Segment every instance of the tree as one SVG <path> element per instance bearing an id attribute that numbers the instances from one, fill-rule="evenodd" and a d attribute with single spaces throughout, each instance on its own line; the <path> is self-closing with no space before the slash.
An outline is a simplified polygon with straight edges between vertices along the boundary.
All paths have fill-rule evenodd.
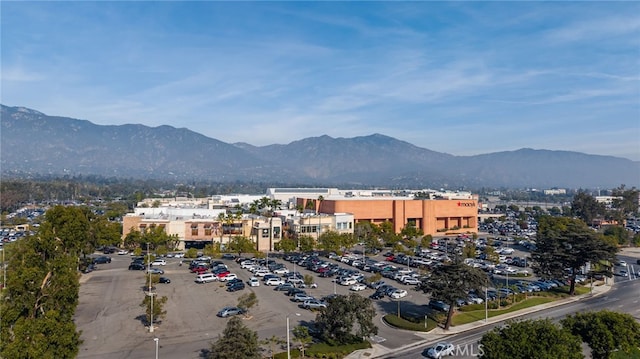
<path id="1" fill-rule="evenodd" d="M 604 215 L 605 210 L 604 205 L 596 201 L 596 199 L 585 191 L 580 189 L 574 197 L 571 206 L 571 211 L 573 215 L 579 218 L 589 225 L 593 224 L 594 219 L 598 218 Z"/>
<path id="2" fill-rule="evenodd" d="M 625 245 L 629 244 L 630 238 L 630 233 L 623 226 L 619 225 L 610 225 L 604 227 L 603 235 L 610 237 L 614 243 L 621 245 Z"/>
<path id="3" fill-rule="evenodd" d="M 419 284 L 418 289 L 426 293 L 430 293 L 432 298 L 440 300 L 449 305 L 449 309 L 444 329 L 448 330 L 450 326 L 457 300 L 461 298 L 466 298 L 469 292 L 473 290 L 480 294 L 488 281 L 487 276 L 482 270 L 468 266 L 461 261 L 459 257 L 450 263 L 435 268 L 432 272 L 430 277 L 424 280 Z"/>
<path id="4" fill-rule="evenodd" d="M 343 295 L 339 295 L 329 300 L 326 310 L 320 311 L 316 317 L 316 324 L 323 339 L 325 341 L 331 345 L 342 345 L 360 342 L 366 337 L 377 334 L 378 328 L 374 325 L 373 320 L 375 316 L 375 310 L 370 299 L 351 292 L 348 296 Z"/>
<path id="5" fill-rule="evenodd" d="M 79 255 L 90 245 L 91 235 L 91 219 L 96 217 L 85 207 L 67 207 L 57 206 L 47 211 L 37 233 L 5 246 L 7 266 L 7 285 L 2 294 L 0 326 L 0 357 L 9 358 L 64 358 L 77 356 L 80 343 L 80 336 L 73 321 L 73 317 L 78 301 L 79 284 L 77 271 Z"/>
<path id="6" fill-rule="evenodd" d="M 565 269 L 570 269 L 569 277 L 570 283 L 569 295 L 575 294 L 575 280 L 581 268 L 588 263 L 596 263 L 602 261 L 614 262 L 617 248 L 605 240 L 591 229 L 581 220 L 567 217 L 556 217 L 542 216 L 539 220 L 536 244 L 536 249 L 532 252 L 533 268 L 538 275 L 544 279 L 554 279 L 561 278 L 567 274 Z"/>
<path id="7" fill-rule="evenodd" d="M 249 253 L 255 251 L 254 243 L 249 239 L 243 236 L 236 236 L 231 239 L 228 245 L 228 248 L 230 251 L 237 252 L 239 257 L 243 253 Z"/>
<path id="8" fill-rule="evenodd" d="M 318 247 L 326 251 L 335 252 L 340 251 L 343 246 L 341 239 L 340 234 L 334 231 L 327 231 L 320 236 L 318 242 Z"/>
<path id="9" fill-rule="evenodd" d="M 406 239 L 411 240 L 417 237 L 423 236 L 424 234 L 423 230 L 422 229 L 415 226 L 415 222 L 411 221 L 411 222 L 407 223 L 405 227 L 403 228 L 402 229 L 400 234 Z"/>
<path id="10" fill-rule="evenodd" d="M 481 359 L 527 359 L 531 358 L 542 359 L 576 359 L 583 358 L 581 347 L 581 340 L 568 331 L 556 325 L 548 319 L 509 322 L 504 326 L 495 328 L 484 335 L 479 342 L 482 347 Z"/>
<path id="11" fill-rule="evenodd" d="M 215 343 L 211 344 L 210 359 L 226 359 L 230 358 L 239 359 L 260 359 L 260 352 L 257 333 L 246 327 L 238 316 L 230 318 L 222 334 Z"/>
<path id="12" fill-rule="evenodd" d="M 640 324 L 629 314 L 604 310 L 597 312 L 587 312 L 570 315 L 561 321 L 562 326 L 581 338 L 591 349 L 593 359 L 609 359 L 614 352 L 620 352 L 629 353 L 632 349 L 640 347 Z"/>
<path id="13" fill-rule="evenodd" d="M 153 293 L 153 296 L 146 294 L 140 306 L 146 308 L 145 319 L 148 324 L 154 324 L 161 319 L 165 317 L 166 313 L 164 309 L 164 305 L 168 299 L 166 296 L 158 297 L 156 293 Z M 153 323 L 151 323 L 151 315 L 153 311 Z"/>
<path id="14" fill-rule="evenodd" d="M 392 246 L 397 243 L 400 239 L 399 235 L 394 232 L 393 223 L 389 221 L 385 221 L 379 225 L 380 232 L 380 236 L 384 242 L 385 246 Z"/>
<path id="15" fill-rule="evenodd" d="M 305 349 L 308 344 L 312 342 L 312 338 L 310 334 L 309 333 L 308 327 L 300 325 L 294 328 L 293 331 L 294 338 L 298 341 L 300 350 L 303 359 L 305 356 Z"/>
<path id="16" fill-rule="evenodd" d="M 314 250 L 316 246 L 316 242 L 314 238 L 309 235 L 303 235 L 298 237 L 298 245 L 299 249 L 303 252 L 308 252 Z"/>
<path id="17" fill-rule="evenodd" d="M 256 295 L 254 292 L 250 292 L 242 295 L 238 298 L 238 307 L 244 310 L 247 315 L 248 315 L 250 309 L 259 303 Z"/>
<path id="18" fill-rule="evenodd" d="M 274 358 L 275 350 L 275 346 L 284 344 L 287 342 L 281 338 L 274 335 L 271 336 L 273 337 L 267 338 L 265 339 L 260 341 L 260 344 L 267 345 L 268 345 L 271 359 L 272 358 Z"/>
<path id="19" fill-rule="evenodd" d="M 297 246 L 296 241 L 295 239 L 289 238 L 285 238 L 276 243 L 275 245 L 275 249 L 278 250 L 282 250 L 287 253 L 295 251 Z"/>
<path id="20" fill-rule="evenodd" d="M 617 221 L 619 225 L 624 225 L 624 220 L 628 217 L 634 217 L 638 214 L 639 204 L 639 195 L 640 191 L 634 187 L 626 190 L 624 185 L 622 185 L 612 191 L 612 195 L 614 198 L 612 205 L 612 210 L 610 214 L 611 218 Z"/>

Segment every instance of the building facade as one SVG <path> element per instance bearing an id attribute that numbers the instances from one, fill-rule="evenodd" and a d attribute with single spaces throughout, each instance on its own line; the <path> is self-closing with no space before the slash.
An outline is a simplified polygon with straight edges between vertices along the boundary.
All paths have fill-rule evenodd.
<path id="1" fill-rule="evenodd" d="M 340 213 L 349 213 L 353 215 L 355 223 L 367 221 L 376 224 L 380 224 L 388 221 L 393 224 L 394 231 L 398 233 L 410 223 L 416 227 L 422 229 L 425 234 L 435 235 L 465 233 L 478 233 L 478 201 L 474 199 L 456 199 L 422 200 L 403 197 L 379 198 L 372 197 L 330 198 L 320 200 L 312 198 L 297 198 L 297 205 L 305 208 L 316 206 L 319 213 L 333 214 Z"/>

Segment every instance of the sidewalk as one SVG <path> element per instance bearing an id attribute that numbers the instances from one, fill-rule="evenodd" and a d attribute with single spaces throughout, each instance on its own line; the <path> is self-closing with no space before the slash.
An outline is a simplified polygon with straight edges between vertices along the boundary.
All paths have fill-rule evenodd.
<path id="1" fill-rule="evenodd" d="M 414 334 L 423 338 L 422 340 L 403 346 L 395 348 L 388 348 L 380 344 L 372 344 L 372 348 L 354 351 L 344 359 L 364 359 L 381 358 L 387 355 L 407 350 L 425 345 L 432 342 L 436 342 L 448 336 L 461 333 L 469 330 L 499 322 L 542 310 L 581 300 L 587 298 L 604 294 L 610 290 L 612 281 L 608 281 L 609 283 L 596 286 L 595 284 L 591 293 L 581 295 L 562 299 L 552 302 L 489 318 L 487 322 L 483 320 L 457 326 L 452 326 L 447 332 L 442 328 L 438 327 L 428 332 L 414 332 Z"/>

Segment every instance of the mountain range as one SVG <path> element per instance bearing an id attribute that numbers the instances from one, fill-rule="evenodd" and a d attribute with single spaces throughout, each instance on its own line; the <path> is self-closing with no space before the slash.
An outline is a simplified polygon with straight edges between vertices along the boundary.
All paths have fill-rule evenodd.
<path id="1" fill-rule="evenodd" d="M 192 180 L 217 182 L 232 181 L 260 181 L 316 185 L 343 185 L 403 188 L 477 188 L 481 187 L 534 188 L 612 188 L 620 185 L 637 186 L 640 182 L 640 162 L 617 157 L 586 154 L 580 152 L 524 149 L 468 156 L 456 156 L 427 149 L 381 134 L 348 138 L 334 138 L 327 135 L 302 139 L 283 145 L 254 146 L 246 143 L 227 143 L 186 129 L 167 126 L 151 127 L 133 124 L 99 126 L 86 120 L 46 115 L 33 109 L 1 105 L 0 160 L 2 176 L 24 177 L 32 176 L 91 175 L 109 177 L 187 181 Z"/>

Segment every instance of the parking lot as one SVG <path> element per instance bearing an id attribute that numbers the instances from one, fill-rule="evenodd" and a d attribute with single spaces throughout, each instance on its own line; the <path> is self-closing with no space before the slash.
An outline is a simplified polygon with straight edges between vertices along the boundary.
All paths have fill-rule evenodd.
<path id="1" fill-rule="evenodd" d="M 286 338 L 286 318 L 290 318 L 290 327 L 311 322 L 315 319 L 316 313 L 300 307 L 281 291 L 275 291 L 273 286 L 267 286 L 261 279 L 259 287 L 247 287 L 237 292 L 227 292 L 225 283 L 219 282 L 199 284 L 195 282 L 196 274 L 190 272 L 187 263 L 181 266 L 179 258 L 166 258 L 166 265 L 157 267 L 166 271 L 163 275 L 172 281 L 168 284 L 157 284 L 156 291 L 159 296 L 166 296 L 168 300 L 164 307 L 167 313 L 162 322 L 156 323 L 155 331 L 151 334 L 144 324 L 144 308 L 140 306 L 145 294 L 145 271 L 127 270 L 132 258 L 128 255 L 110 255 L 112 263 L 99 264 L 96 271 L 83 275 L 81 280 L 80 299 L 75 319 L 84 341 L 80 349 L 79 358 L 128 358 L 149 356 L 155 349 L 154 337 L 159 338 L 159 350 L 163 358 L 199 358 L 222 332 L 228 319 L 216 317 L 216 313 L 224 307 L 237 305 L 239 296 L 252 290 L 257 295 L 258 304 L 250 310 L 248 317 L 244 321 L 249 328 L 256 331 L 261 339 L 273 337 Z M 378 314 L 375 320 L 380 330 L 377 340 L 383 341 L 390 347 L 406 345 L 407 341 L 418 340 L 383 325 L 380 319 L 384 314 L 402 312 L 419 318 L 427 314 L 429 297 L 423 293 L 415 290 L 415 285 L 404 284 L 401 279 L 385 273 L 382 280 L 395 288 L 406 291 L 406 296 L 395 300 L 388 294 L 373 302 Z M 356 251 L 350 257 L 326 256 L 316 257 L 313 262 L 346 271 L 351 270 L 368 278 L 375 271 L 369 267 L 377 265 L 381 267 L 394 266 L 393 274 L 414 271 L 413 275 L 420 279 L 420 268 L 413 263 L 420 257 L 414 257 L 406 262 L 389 260 L 382 252 L 363 263 L 361 252 Z M 332 293 L 349 294 L 351 285 L 338 285 L 340 273 L 333 276 L 326 276 L 317 268 L 300 266 L 302 256 L 296 260 L 271 256 L 276 263 L 285 265 L 289 271 L 296 271 L 303 275 L 312 275 L 317 288 L 305 289 L 308 294 L 319 299 Z M 223 263 L 246 284 L 255 274 L 241 268 L 241 263 L 226 258 Z M 515 248 L 514 256 L 528 256 L 528 251 L 514 242 L 508 245 Z M 368 288 L 356 293 L 369 297 L 375 290 Z M 435 254 L 442 255 L 446 252 L 440 249 L 429 252 Z M 504 280 L 504 276 L 496 275 L 496 281 Z"/>
<path id="2" fill-rule="evenodd" d="M 131 259 L 128 255 L 111 255 L 112 263 L 98 264 L 98 269 L 83 276 L 81 280 L 80 297 L 75 319 L 83 341 L 78 358 L 124 358 L 147 357 L 156 350 L 153 338 L 159 338 L 159 350 L 164 358 L 198 358 L 222 332 L 228 319 L 216 317 L 217 310 L 229 305 L 236 305 L 239 296 L 253 290 L 258 298 L 258 305 L 250 310 L 250 319 L 245 320 L 245 325 L 258 332 L 259 338 L 268 338 L 274 335 L 282 338 L 286 337 L 286 317 L 290 317 L 291 327 L 314 320 L 316 313 L 299 307 L 281 292 L 263 283 L 258 287 L 247 287 L 243 290 L 231 293 L 227 292 L 224 283 L 217 282 L 201 284 L 194 283 L 196 275 L 189 272 L 187 265 L 180 266 L 178 258 L 169 258 L 166 265 L 161 267 L 165 272 L 163 276 L 170 278 L 172 283 L 155 285 L 157 296 L 166 296 L 168 300 L 164 307 L 167 313 L 161 323 L 157 323 L 153 334 L 144 325 L 144 307 L 139 307 L 145 295 L 145 271 L 127 270 Z M 349 287 L 336 284 L 329 278 L 321 278 L 313 272 L 317 288 L 307 289 L 307 293 L 318 298 L 334 293 L 349 294 Z M 402 308 L 408 310 L 426 303 L 426 296 L 413 290 L 402 302 Z M 224 260 L 231 272 L 246 282 L 253 275 L 233 260 Z M 385 298 L 375 306 L 382 312 L 389 311 L 394 312 L 397 305 L 389 298 Z M 294 264 L 277 259 L 292 271 Z M 301 274 L 312 274 L 312 272 L 296 266 Z M 371 288 L 359 293 L 367 296 L 374 292 Z M 396 285 L 411 290 L 412 286 Z"/>

